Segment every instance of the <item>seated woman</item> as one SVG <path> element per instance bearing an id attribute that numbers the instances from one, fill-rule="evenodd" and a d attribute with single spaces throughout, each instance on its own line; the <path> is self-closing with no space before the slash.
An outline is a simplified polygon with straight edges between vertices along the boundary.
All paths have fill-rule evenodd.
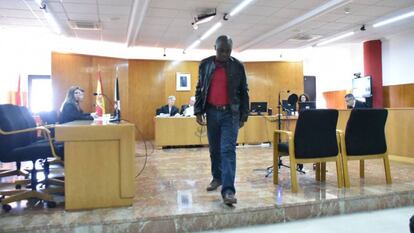
<path id="1" fill-rule="evenodd" d="M 69 89 L 66 96 L 65 101 L 64 101 L 60 110 L 60 114 L 59 121 L 60 123 L 64 123 L 77 120 L 93 120 L 92 114 L 88 113 L 84 113 L 83 111 L 80 107 L 80 102 L 82 102 L 84 98 L 84 90 L 77 86 L 73 86 L 69 88 Z"/>
<path id="2" fill-rule="evenodd" d="M 305 94 L 301 94 L 300 96 L 299 94 L 298 102 L 301 103 L 309 101 L 309 97 Z"/>

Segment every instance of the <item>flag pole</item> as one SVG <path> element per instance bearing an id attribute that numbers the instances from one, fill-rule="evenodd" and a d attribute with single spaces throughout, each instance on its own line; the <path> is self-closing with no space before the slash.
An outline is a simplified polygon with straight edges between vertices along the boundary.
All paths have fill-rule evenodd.
<path id="1" fill-rule="evenodd" d="M 116 77 L 115 81 L 114 96 L 114 100 L 115 104 L 114 109 L 114 118 L 110 121 L 113 122 L 120 122 L 121 118 L 120 105 L 119 86 L 118 77 L 118 66 L 116 66 Z"/>

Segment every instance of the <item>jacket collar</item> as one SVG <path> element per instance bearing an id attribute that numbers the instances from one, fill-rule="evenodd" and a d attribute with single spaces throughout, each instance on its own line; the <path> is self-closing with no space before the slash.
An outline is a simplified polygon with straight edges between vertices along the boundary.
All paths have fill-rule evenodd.
<path id="1" fill-rule="evenodd" d="M 215 54 L 214 56 L 210 56 L 208 59 L 208 62 L 215 63 L 216 58 Z M 230 62 L 234 62 L 235 60 L 235 58 L 231 56 L 230 56 L 229 60 Z"/>

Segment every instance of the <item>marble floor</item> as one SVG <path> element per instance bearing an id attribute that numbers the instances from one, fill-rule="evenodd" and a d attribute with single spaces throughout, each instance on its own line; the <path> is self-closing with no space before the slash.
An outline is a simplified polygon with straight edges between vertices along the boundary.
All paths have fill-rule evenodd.
<path id="1" fill-rule="evenodd" d="M 343 215 L 293 221 L 285 223 L 272 224 L 239 228 L 216 230 L 205 232 L 208 233 L 260 233 L 270 233 L 279 232 L 288 233 L 307 232 L 330 233 L 365 233 L 369 232 L 382 233 L 409 233 L 409 221 L 414 212 L 414 206 L 409 207 L 397 208 L 381 210 Z"/>
<path id="2" fill-rule="evenodd" d="M 327 177 L 324 183 L 315 181 L 311 163 L 305 165 L 306 175 L 298 174 L 301 190 L 297 193 L 290 192 L 290 182 L 289 169 L 282 168 L 280 172 L 280 185 L 274 185 L 271 177 L 265 178 L 266 168 L 272 164 L 272 149 L 268 144 L 237 147 L 237 165 L 236 184 L 238 204 L 233 207 L 223 205 L 219 191 L 206 192 L 205 188 L 211 180 L 208 147 L 153 149 L 148 145 L 148 156 L 146 161 L 144 146 L 140 144 L 136 146 L 137 158 L 136 196 L 133 206 L 129 207 L 70 212 L 64 211 L 64 203 L 59 203 L 55 209 L 48 209 L 40 205 L 27 205 L 24 201 L 15 203 L 9 213 L 0 212 L 0 232 L 17 232 L 30 230 L 34 232 L 190 232 L 283 222 L 311 218 L 414 205 L 414 182 L 412 178 L 414 171 L 414 165 L 391 161 L 393 185 L 386 185 L 383 165 L 380 160 L 366 161 L 365 179 L 359 179 L 359 162 L 350 162 L 351 189 L 338 189 L 336 185 L 336 173 L 334 164 L 327 164 Z M 288 164 L 288 157 L 283 157 L 284 162 Z M 140 172 L 145 163 L 145 169 Z"/>

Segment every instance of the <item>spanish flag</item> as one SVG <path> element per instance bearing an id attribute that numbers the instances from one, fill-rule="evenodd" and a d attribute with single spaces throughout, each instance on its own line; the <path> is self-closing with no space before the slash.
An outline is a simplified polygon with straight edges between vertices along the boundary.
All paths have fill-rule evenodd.
<path id="1" fill-rule="evenodd" d="M 105 102 L 103 97 L 102 86 L 101 76 L 100 71 L 98 71 L 97 78 L 97 83 L 96 100 L 96 105 L 95 109 L 96 113 L 99 117 L 102 117 L 105 112 Z"/>
<path id="2" fill-rule="evenodd" d="M 23 105 L 22 104 L 22 100 L 21 96 L 22 98 L 21 85 L 21 79 L 20 74 L 18 80 L 17 92 L 15 94 L 15 104 L 19 106 Z"/>
<path id="3" fill-rule="evenodd" d="M 13 90 L 10 90 L 8 94 L 9 94 L 9 99 L 8 97 L 7 103 L 20 106 L 28 106 L 28 95 L 27 91 L 25 91 L 21 84 L 22 84 L 22 80 L 20 74 L 17 81 L 17 91 Z"/>

